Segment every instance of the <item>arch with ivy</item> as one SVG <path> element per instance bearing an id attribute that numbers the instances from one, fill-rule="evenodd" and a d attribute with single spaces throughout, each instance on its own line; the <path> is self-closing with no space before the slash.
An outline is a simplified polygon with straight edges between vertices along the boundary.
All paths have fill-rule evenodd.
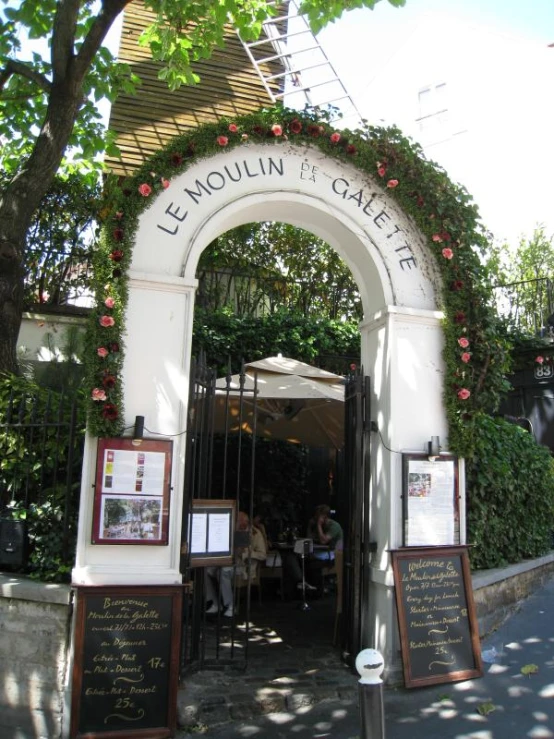
<path id="1" fill-rule="evenodd" d="M 90 398 L 88 454 L 83 473 L 83 492 L 89 490 L 94 474 L 96 436 L 118 436 L 141 414 L 151 432 L 175 438 L 169 548 L 148 548 L 150 581 L 157 584 L 179 581 L 180 502 L 185 462 L 182 436 L 186 415 L 197 262 L 202 251 L 217 237 L 237 225 L 257 221 L 283 221 L 310 231 L 330 244 L 348 264 L 358 285 L 365 312 L 361 327 L 363 368 L 372 378 L 372 418 L 380 429 L 372 448 L 371 527 L 379 546 L 372 565 L 373 601 L 383 627 L 371 640 L 392 661 L 395 629 L 390 589 L 392 582 L 388 551 L 401 545 L 401 451 L 423 451 L 429 437 L 439 435 L 444 447 L 462 457 L 471 449 L 471 423 L 477 412 L 493 408 L 503 387 L 507 353 L 496 332 L 496 321 L 479 257 L 487 240 L 471 197 L 396 129 L 370 127 L 355 132 L 337 129 L 315 113 L 300 114 L 280 107 L 206 125 L 175 139 L 112 192 L 104 214 L 103 240 L 95 259 L 96 305 L 88 333 L 87 381 Z M 91 584 L 113 582 L 143 582 L 144 556 L 138 562 L 135 551 L 112 552 L 89 544 L 90 496 L 83 496 L 75 581 Z"/>

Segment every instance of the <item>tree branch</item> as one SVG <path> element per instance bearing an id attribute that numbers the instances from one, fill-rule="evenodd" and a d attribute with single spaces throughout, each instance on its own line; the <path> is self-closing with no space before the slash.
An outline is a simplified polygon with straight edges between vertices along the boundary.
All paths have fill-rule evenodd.
<path id="1" fill-rule="evenodd" d="M 43 90 L 49 94 L 51 87 L 51 83 L 45 76 L 28 66 L 26 63 L 18 61 L 14 59 L 8 59 L 4 67 L 0 72 L 0 92 L 3 90 L 10 77 L 14 74 L 24 77 L 38 85 Z"/>
<path id="2" fill-rule="evenodd" d="M 77 77 L 84 77 L 108 32 L 119 14 L 133 1 L 131 0 L 103 0 L 102 5 L 102 9 L 96 17 L 87 34 L 80 49 L 76 59 L 76 73 Z"/>

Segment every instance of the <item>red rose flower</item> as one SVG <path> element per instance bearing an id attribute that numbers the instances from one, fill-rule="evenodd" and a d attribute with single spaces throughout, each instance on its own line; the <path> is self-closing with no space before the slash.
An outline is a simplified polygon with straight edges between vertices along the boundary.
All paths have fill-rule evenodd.
<path id="1" fill-rule="evenodd" d="M 116 342 L 112 342 L 107 346 L 109 346 L 109 350 L 113 353 L 115 353 L 119 352 L 119 344 Z"/>
<path id="2" fill-rule="evenodd" d="M 418 206 L 419 207 L 423 207 L 423 206 L 425 202 L 423 197 L 422 196 L 418 196 L 416 202 Z"/>
<path id="3" fill-rule="evenodd" d="M 116 379 L 114 375 L 108 374 L 109 375 L 105 375 L 102 381 L 103 386 L 107 389 L 111 389 L 115 386 L 116 382 Z"/>
<path id="4" fill-rule="evenodd" d="M 102 416 L 107 420 L 112 421 L 117 419 L 118 415 L 118 410 L 115 405 L 110 403 L 106 403 L 102 410 Z"/>
<path id="5" fill-rule="evenodd" d="M 454 321 L 458 324 L 462 324 L 466 322 L 466 317 L 464 312 L 462 311 L 457 311 L 454 317 Z"/>
<path id="6" fill-rule="evenodd" d="M 117 263 L 121 261 L 124 255 L 124 254 L 122 250 L 117 249 L 113 251 L 112 251 L 109 257 L 111 260 Z"/>
<path id="7" fill-rule="evenodd" d="M 291 133 L 296 134 L 300 133 L 302 130 L 302 124 L 298 119 L 294 119 L 290 122 L 289 127 L 289 129 Z"/>
<path id="8" fill-rule="evenodd" d="M 456 291 L 458 291 L 462 289 L 464 285 L 463 281 L 459 280 L 456 280 L 451 283 L 451 290 Z"/>
<path id="9" fill-rule="evenodd" d="M 175 153 L 171 155 L 171 164 L 174 166 L 178 166 L 182 164 L 183 160 L 183 159 L 182 155 L 178 153 Z"/>
<path id="10" fill-rule="evenodd" d="M 112 234 L 113 235 L 114 241 L 118 242 L 122 241 L 124 237 L 124 233 L 123 229 L 119 228 L 115 228 Z"/>
<path id="11" fill-rule="evenodd" d="M 309 124 L 308 127 L 308 133 L 313 137 L 319 137 L 321 132 L 320 130 L 320 126 L 319 126 L 315 124 Z"/>
<path id="12" fill-rule="evenodd" d="M 346 153 L 352 155 L 356 153 L 357 151 L 356 147 L 352 144 L 348 144 L 346 148 Z"/>

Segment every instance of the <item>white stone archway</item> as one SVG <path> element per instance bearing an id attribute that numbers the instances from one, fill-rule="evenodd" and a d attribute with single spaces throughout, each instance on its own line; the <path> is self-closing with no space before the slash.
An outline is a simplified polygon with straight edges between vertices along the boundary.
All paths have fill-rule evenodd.
<path id="1" fill-rule="evenodd" d="M 365 315 L 361 328 L 363 370 L 372 377 L 372 417 L 379 429 L 372 446 L 371 503 L 371 531 L 378 548 L 372 562 L 372 633 L 364 636 L 368 645 L 381 650 L 388 665 L 398 660 L 389 550 L 401 546 L 401 451 L 423 452 L 432 434 L 447 438 L 447 423 L 442 401 L 443 378 L 441 314 L 436 307 L 441 281 L 434 261 L 412 219 L 402 212 L 389 194 L 353 165 L 331 158 L 315 148 L 282 143 L 246 145 L 197 162 L 172 182 L 139 217 L 131 268 L 125 326 L 124 400 L 126 426 L 131 428 L 136 415 L 143 415 L 148 432 L 174 438 L 169 546 L 141 548 L 129 546 L 110 547 L 90 544 L 96 439 L 87 438 L 76 565 L 72 576 L 75 584 L 171 584 L 180 582 L 179 564 L 182 494 L 185 464 L 184 441 L 197 261 L 204 248 L 215 238 L 237 225 L 255 221 L 279 220 L 312 232 L 334 247 L 350 268 L 359 286 Z"/>

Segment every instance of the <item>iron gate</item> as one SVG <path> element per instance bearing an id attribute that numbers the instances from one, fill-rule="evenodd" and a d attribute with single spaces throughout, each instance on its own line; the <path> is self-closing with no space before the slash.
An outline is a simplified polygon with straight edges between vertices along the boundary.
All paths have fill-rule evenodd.
<path id="1" fill-rule="evenodd" d="M 357 373 L 346 377 L 345 398 L 345 445 L 342 453 L 341 478 L 342 501 L 341 514 L 345 522 L 343 596 L 341 627 L 339 638 L 339 645 L 344 656 L 350 664 L 362 647 L 362 634 L 367 632 L 369 612 L 369 562 L 371 549 L 369 524 L 370 426 L 370 378 Z"/>
<path id="2" fill-rule="evenodd" d="M 206 567 L 192 567 L 188 550 L 190 513 L 194 499 L 233 499 L 238 509 L 247 512 L 252 521 L 254 505 L 256 442 L 256 393 L 241 386 L 238 402 L 233 390 L 233 434 L 229 433 L 231 425 L 229 395 L 231 375 L 229 371 L 226 386 L 216 389 L 216 374 L 201 361 L 193 363 L 189 403 L 186 474 L 183 511 L 181 570 L 185 587 L 181 668 L 182 674 L 197 669 L 234 667 L 247 668 L 251 593 L 248 585 L 239 623 L 235 617 L 226 620 L 220 613 L 215 620 L 205 614 L 204 582 Z M 337 643 L 349 663 L 360 650 L 368 616 L 370 540 L 369 523 L 369 378 L 357 374 L 345 378 L 345 443 L 338 463 L 339 517 L 344 523 L 344 566 L 342 615 Z M 247 432 L 243 427 L 243 404 L 246 400 L 255 413 L 248 418 L 252 425 Z M 216 403 L 220 430 L 222 409 L 226 419 L 224 433 L 214 434 Z"/>
<path id="3" fill-rule="evenodd" d="M 256 416 L 256 384 L 253 390 L 246 390 L 241 382 L 240 394 L 233 393 L 233 412 L 238 414 L 231 435 L 230 371 L 224 388 L 216 389 L 215 371 L 207 366 L 202 357 L 192 362 L 187 429 L 186 470 L 183 505 L 181 564 L 185 594 L 184 601 L 181 667 L 182 674 L 195 669 L 231 666 L 245 669 L 248 659 L 250 612 L 250 582 L 248 581 L 242 601 L 239 626 L 235 612 L 231 618 L 226 618 L 219 612 L 215 619 L 206 615 L 204 590 L 207 567 L 192 567 L 188 544 L 189 538 L 192 504 L 197 499 L 228 499 L 236 501 L 236 511 L 243 510 L 253 519 L 256 436 L 243 430 L 241 420 L 246 398 L 254 410 L 254 427 Z M 217 403 L 220 416 L 225 413 L 225 428 L 222 433 L 214 434 L 214 417 Z M 235 576 L 232 581 L 235 592 Z M 238 599 L 234 591 L 234 603 Z"/>

